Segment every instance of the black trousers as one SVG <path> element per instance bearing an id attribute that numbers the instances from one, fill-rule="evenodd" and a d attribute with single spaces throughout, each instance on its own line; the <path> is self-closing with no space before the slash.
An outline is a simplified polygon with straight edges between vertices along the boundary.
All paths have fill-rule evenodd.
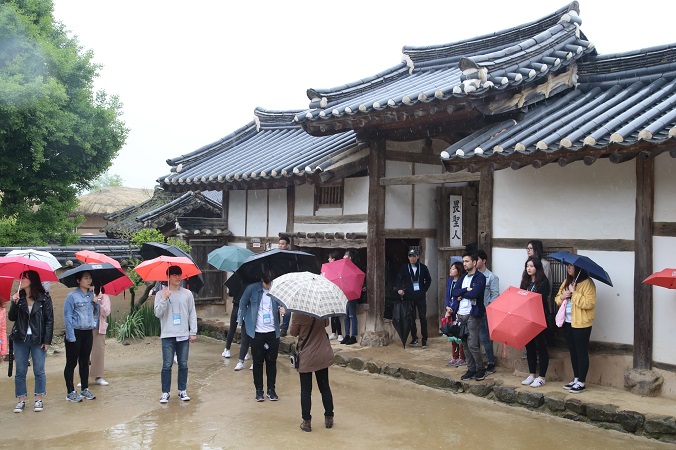
<path id="1" fill-rule="evenodd" d="M 68 393 L 74 391 L 74 383 L 73 379 L 75 366 L 78 365 L 82 391 L 88 387 L 89 367 L 89 361 L 91 353 L 93 341 L 92 329 L 82 330 L 74 329 L 75 338 L 75 342 L 65 342 L 66 356 L 66 365 L 64 369 L 64 377 Z"/>
<path id="2" fill-rule="evenodd" d="M 425 298 L 421 299 L 417 299 L 413 300 L 411 335 L 413 340 L 417 340 L 417 329 L 415 321 L 416 317 L 416 310 L 420 321 L 420 325 L 422 338 L 423 341 L 427 341 L 428 337 L 428 333 L 426 315 L 427 308 L 426 299 Z"/>
<path id="3" fill-rule="evenodd" d="M 336 316 L 332 316 L 331 319 L 331 332 L 337 335 L 342 335 L 341 317 Z"/>
<path id="4" fill-rule="evenodd" d="M 267 385 L 267 389 L 274 389 L 276 381 L 276 368 L 280 339 L 276 337 L 275 331 L 265 333 L 256 332 L 254 337 L 251 341 L 251 350 L 253 361 L 253 378 L 256 391 L 263 391 L 263 363 L 266 367 Z M 268 348 L 266 349 L 266 343 Z"/>
<path id="5" fill-rule="evenodd" d="M 226 349 L 230 349 L 237 327 L 237 320 L 239 305 L 239 303 L 233 303 L 233 306 L 230 318 L 229 330 L 226 339 Z M 241 334 L 246 334 L 242 326 Z"/>
<path id="6" fill-rule="evenodd" d="M 582 328 L 572 328 L 571 323 L 565 322 L 563 326 L 564 336 L 568 346 L 574 375 L 579 381 L 584 383 L 589 369 L 589 344 L 592 327 Z"/>
<path id="7" fill-rule="evenodd" d="M 545 378 L 549 362 L 549 357 L 546 339 L 547 330 L 545 329 L 529 342 L 526 344 L 527 360 L 530 374 L 536 373 L 539 358 L 539 370 L 538 375 L 543 378 Z"/>
<path id="8" fill-rule="evenodd" d="M 324 416 L 334 417 L 334 409 L 332 393 L 329 384 L 329 380 L 328 367 L 314 372 L 319 390 L 321 394 L 324 408 Z M 312 384 L 312 372 L 305 373 L 300 373 L 301 397 L 301 402 L 302 416 L 303 420 L 311 420 L 311 406 Z"/>

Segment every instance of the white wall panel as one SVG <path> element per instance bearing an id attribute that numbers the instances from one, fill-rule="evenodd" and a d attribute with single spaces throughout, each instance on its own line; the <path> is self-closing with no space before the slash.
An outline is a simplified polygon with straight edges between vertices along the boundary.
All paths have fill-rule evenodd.
<path id="1" fill-rule="evenodd" d="M 267 190 L 248 190 L 247 207 L 247 236 L 267 236 L 267 211 L 268 197 Z"/>
<path id="2" fill-rule="evenodd" d="M 286 189 L 275 189 L 269 191 L 270 200 L 269 205 L 269 235 L 274 237 L 278 236 L 280 232 L 286 232 L 286 225 L 288 208 L 287 197 L 287 193 Z"/>
<path id="3" fill-rule="evenodd" d="M 653 287 L 653 361 L 676 365 L 676 327 L 674 323 L 676 319 L 676 290 L 659 287 Z M 654 261 L 653 268 L 655 272 L 667 268 L 676 268 L 676 237 L 654 237 Z"/>
<path id="4" fill-rule="evenodd" d="M 348 215 L 359 214 L 368 214 L 369 184 L 368 177 L 356 177 L 354 178 L 346 178 L 344 181 L 344 214 Z"/>
<path id="5" fill-rule="evenodd" d="M 655 158 L 655 196 L 654 221 L 659 222 L 676 222 L 676 159 L 672 158 L 667 154 L 662 154 Z"/>
<path id="6" fill-rule="evenodd" d="M 228 229 L 236 236 L 246 236 L 246 191 L 242 190 L 232 190 L 227 193 L 229 197 L 228 208 Z"/>
<path id="7" fill-rule="evenodd" d="M 295 191 L 296 196 L 295 203 L 295 215 L 302 216 L 313 215 L 314 209 L 314 186 L 309 184 L 304 184 L 302 185 L 296 186 Z"/>
<path id="8" fill-rule="evenodd" d="M 432 229 L 437 227 L 437 196 L 436 194 L 438 185 L 432 184 L 433 185 L 419 184 L 413 186 L 414 210 L 414 228 Z M 415 175 L 435 174 L 439 174 L 443 171 L 441 165 L 415 164 Z"/>

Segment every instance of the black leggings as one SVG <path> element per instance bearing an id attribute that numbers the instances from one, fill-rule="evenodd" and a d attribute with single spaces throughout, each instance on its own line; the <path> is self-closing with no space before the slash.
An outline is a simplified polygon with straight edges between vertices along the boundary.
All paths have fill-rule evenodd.
<path id="1" fill-rule="evenodd" d="M 589 354 L 588 349 L 592 327 L 582 328 L 572 328 L 571 324 L 567 322 L 563 326 L 564 335 L 569 349 L 574 376 L 581 382 L 584 383 L 589 369 Z"/>
<path id="2" fill-rule="evenodd" d="M 342 335 L 341 317 L 337 316 L 332 316 L 331 319 L 331 329 L 332 333 L 338 335 Z"/>
<path id="3" fill-rule="evenodd" d="M 88 389 L 89 365 L 89 361 L 91 353 L 93 341 L 92 329 L 83 330 L 75 329 L 74 332 L 75 338 L 75 342 L 65 342 L 66 358 L 66 365 L 64 369 L 64 377 L 68 393 L 75 391 L 73 378 L 75 366 L 78 365 L 81 384 L 81 390 Z"/>
<path id="4" fill-rule="evenodd" d="M 334 417 L 334 409 L 332 393 L 329 384 L 329 380 L 328 367 L 314 372 L 317 382 L 318 388 L 321 394 L 324 408 L 324 415 L 327 417 Z M 311 420 L 312 371 L 305 373 L 300 373 L 301 397 L 301 402 L 302 416 L 303 420 Z"/>
<path id="5" fill-rule="evenodd" d="M 540 369 L 538 373 L 540 377 L 545 378 L 549 362 L 549 356 L 547 347 L 546 336 L 547 330 L 545 330 L 540 333 L 528 343 L 526 344 L 527 358 L 529 370 L 531 374 L 535 374 L 539 357 L 539 363 Z"/>

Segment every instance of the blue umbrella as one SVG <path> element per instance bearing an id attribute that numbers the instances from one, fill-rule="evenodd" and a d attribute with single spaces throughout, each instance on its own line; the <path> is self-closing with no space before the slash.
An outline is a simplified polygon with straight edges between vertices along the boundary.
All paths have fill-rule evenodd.
<path id="1" fill-rule="evenodd" d="M 230 246 L 224 246 L 214 250 L 208 254 L 208 263 L 218 269 L 224 271 L 231 272 L 235 272 L 249 256 L 255 254 L 250 250 L 242 247 Z"/>
<path id="2" fill-rule="evenodd" d="M 613 286 L 611 279 L 607 272 L 600 266 L 588 257 L 562 251 L 550 254 L 548 257 L 558 260 L 564 263 L 573 265 L 588 272 L 589 276 L 597 280 L 610 286 Z"/>

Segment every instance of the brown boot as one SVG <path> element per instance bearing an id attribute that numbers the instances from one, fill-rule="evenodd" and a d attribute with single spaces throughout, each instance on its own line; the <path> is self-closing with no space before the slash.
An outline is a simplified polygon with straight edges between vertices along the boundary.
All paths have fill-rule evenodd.
<path id="1" fill-rule="evenodd" d="M 329 429 L 333 427 L 334 417 L 332 416 L 325 416 L 325 426 L 328 430 Z"/>
<path id="2" fill-rule="evenodd" d="M 300 425 L 300 429 L 306 432 L 310 432 L 312 431 L 311 426 L 311 420 L 303 420 L 303 421 Z"/>

